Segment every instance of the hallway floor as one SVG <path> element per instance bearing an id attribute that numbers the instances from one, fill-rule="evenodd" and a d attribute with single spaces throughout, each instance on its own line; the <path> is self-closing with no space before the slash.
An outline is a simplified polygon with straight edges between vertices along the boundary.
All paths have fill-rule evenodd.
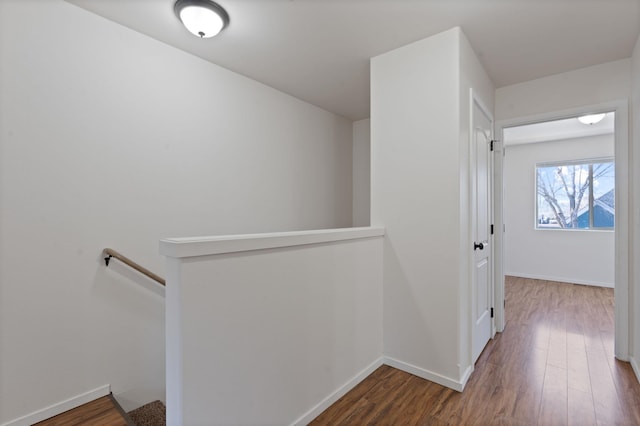
<path id="1" fill-rule="evenodd" d="M 382 366 L 317 418 L 311 425 L 354 425 L 377 424 L 432 425 L 640 425 L 640 386 L 629 364 L 615 360 L 613 353 L 614 339 L 613 289 L 602 288 L 512 277 L 506 277 L 506 329 L 490 341 L 478 361 L 463 394 L 387 366 Z"/>

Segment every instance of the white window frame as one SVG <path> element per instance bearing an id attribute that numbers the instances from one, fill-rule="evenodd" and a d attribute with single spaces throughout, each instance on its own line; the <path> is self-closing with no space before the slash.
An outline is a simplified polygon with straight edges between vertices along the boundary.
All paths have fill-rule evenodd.
<path id="1" fill-rule="evenodd" d="M 598 163 L 613 163 L 615 172 L 615 157 L 599 157 L 597 158 L 575 160 L 557 161 L 536 163 L 534 173 L 535 173 L 534 180 L 535 186 L 534 191 L 535 201 L 534 205 L 535 209 L 534 216 L 534 229 L 538 231 L 607 231 L 611 232 L 615 230 L 615 213 L 614 216 L 614 227 L 597 227 L 593 224 L 594 218 L 594 201 L 595 203 L 593 184 L 593 179 L 590 180 L 588 201 L 587 199 L 589 210 L 589 227 L 585 228 L 546 227 L 539 226 L 540 209 L 539 205 L 538 182 L 538 168 L 566 166 L 583 165 L 589 165 L 589 174 L 592 174 L 592 165 Z M 614 181 L 614 192 L 615 190 L 615 179 Z"/>

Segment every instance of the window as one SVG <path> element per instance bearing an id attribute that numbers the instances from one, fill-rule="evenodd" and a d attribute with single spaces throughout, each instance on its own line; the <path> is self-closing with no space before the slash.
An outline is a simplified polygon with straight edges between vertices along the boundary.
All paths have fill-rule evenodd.
<path id="1" fill-rule="evenodd" d="M 536 165 L 537 209 L 536 220 L 536 229 L 613 229 L 615 220 L 615 165 L 612 159 L 598 159 L 573 162 L 551 163 L 540 164 Z"/>

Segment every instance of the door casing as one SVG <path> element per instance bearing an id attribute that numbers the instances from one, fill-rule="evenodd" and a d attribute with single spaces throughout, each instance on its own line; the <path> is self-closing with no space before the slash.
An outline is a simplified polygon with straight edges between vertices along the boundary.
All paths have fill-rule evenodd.
<path id="1" fill-rule="evenodd" d="M 503 207 L 504 203 L 503 190 L 504 186 L 503 175 L 504 161 L 503 132 L 505 128 L 569 118 L 587 114 L 615 111 L 615 214 L 616 218 L 615 235 L 615 277 L 614 290 L 615 312 L 615 357 L 624 361 L 629 361 L 630 322 L 629 317 L 631 299 L 629 295 L 629 233 L 632 229 L 629 222 L 630 215 L 629 206 L 629 163 L 631 156 L 629 155 L 628 100 L 620 100 L 610 102 L 506 120 L 496 121 L 495 137 L 499 142 L 494 145 L 494 222 L 495 226 L 494 245 L 494 291 L 495 323 L 496 331 L 500 332 L 504 330 L 506 321 L 504 313 L 504 267 L 503 263 L 504 233 L 508 231 L 508 224 L 504 223 Z"/>

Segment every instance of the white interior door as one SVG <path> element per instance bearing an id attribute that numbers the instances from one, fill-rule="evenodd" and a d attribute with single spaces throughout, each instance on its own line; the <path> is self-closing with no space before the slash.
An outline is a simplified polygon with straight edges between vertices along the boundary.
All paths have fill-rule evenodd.
<path id="1" fill-rule="evenodd" d="M 491 155 L 492 121 L 474 99 L 472 114 L 471 178 L 472 188 L 472 236 L 474 240 L 469 249 L 473 249 L 472 294 L 472 312 L 473 324 L 472 333 L 473 337 L 472 350 L 473 362 L 475 362 L 486 345 L 492 333 L 492 307 L 493 294 L 492 271 L 492 242 L 490 229 L 491 223 Z"/>

